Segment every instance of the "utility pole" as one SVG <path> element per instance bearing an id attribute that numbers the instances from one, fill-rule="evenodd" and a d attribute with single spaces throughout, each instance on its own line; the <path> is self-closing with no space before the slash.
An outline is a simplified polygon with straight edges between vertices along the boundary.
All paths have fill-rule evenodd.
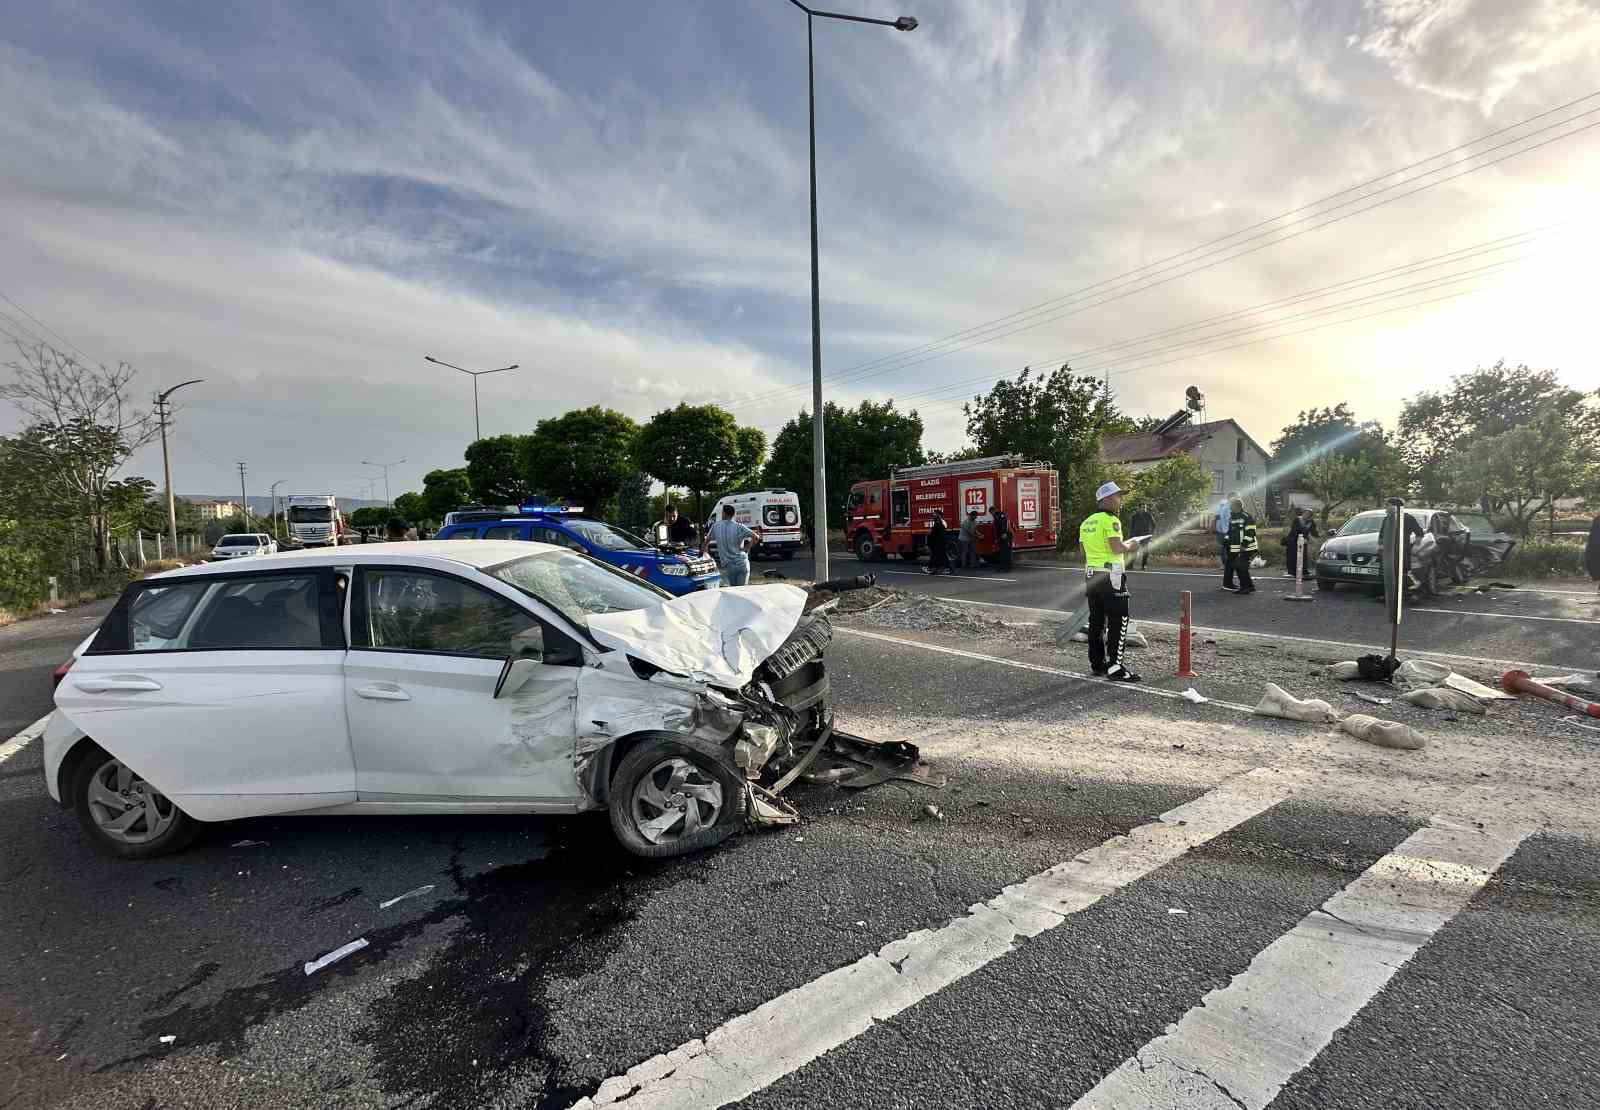
<path id="1" fill-rule="evenodd" d="M 245 484 L 246 464 L 241 461 L 236 464 L 239 473 L 241 485 L 241 509 L 245 525 L 248 529 L 250 518 Z"/>
<path id="2" fill-rule="evenodd" d="M 195 379 L 180 383 L 158 394 L 155 399 L 155 403 L 161 435 L 166 500 L 170 540 L 175 558 L 177 551 L 177 539 L 175 509 L 175 499 L 173 490 L 168 443 L 168 428 L 170 420 L 170 394 L 187 385 L 200 383 L 204 379 Z"/>
<path id="3" fill-rule="evenodd" d="M 269 493 L 271 497 L 272 509 L 272 528 L 276 536 L 278 529 L 278 521 L 279 505 L 276 490 L 279 485 L 284 484 L 287 480 L 277 480 L 270 485 L 269 489 Z"/>

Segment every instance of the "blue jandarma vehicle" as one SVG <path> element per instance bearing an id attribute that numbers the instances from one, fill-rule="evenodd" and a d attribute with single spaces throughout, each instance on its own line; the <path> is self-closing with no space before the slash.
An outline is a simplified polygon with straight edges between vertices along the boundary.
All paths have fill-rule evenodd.
<path id="1" fill-rule="evenodd" d="M 523 540 L 553 544 L 581 552 L 678 595 L 720 587 L 720 573 L 712 559 L 694 550 L 681 553 L 662 551 L 639 537 L 595 519 L 582 516 L 581 510 L 563 506 L 530 504 L 515 511 L 465 510 L 451 514 L 455 520 L 439 530 L 435 539 L 480 539 Z"/>

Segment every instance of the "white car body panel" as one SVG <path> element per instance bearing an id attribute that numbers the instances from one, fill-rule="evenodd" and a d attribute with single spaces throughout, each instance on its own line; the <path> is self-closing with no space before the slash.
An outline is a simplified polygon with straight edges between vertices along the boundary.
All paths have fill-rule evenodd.
<path id="1" fill-rule="evenodd" d="M 343 650 L 148 651 L 79 657 L 56 691 L 55 704 L 70 722 L 194 817 L 205 821 L 295 811 L 355 801 L 355 776 L 344 709 Z M 156 689 L 101 689 L 106 686 L 151 684 Z"/>
<path id="2" fill-rule="evenodd" d="M 725 588 L 682 595 L 647 609 L 590 616 L 589 629 L 600 644 L 630 654 L 662 669 L 724 687 L 741 688 L 751 680 L 754 670 L 788 638 L 799 622 L 807 597 L 805 590 L 793 586 L 765 585 Z"/>
<path id="3" fill-rule="evenodd" d="M 60 768 L 68 753 L 85 734 L 59 708 L 51 713 L 42 740 L 42 758 L 47 790 L 52 799 L 58 803 L 63 801 L 59 779 Z"/>

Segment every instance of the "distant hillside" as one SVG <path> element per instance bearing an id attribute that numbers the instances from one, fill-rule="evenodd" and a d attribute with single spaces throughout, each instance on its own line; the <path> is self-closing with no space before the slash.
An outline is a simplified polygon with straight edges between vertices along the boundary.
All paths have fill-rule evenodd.
<path id="1" fill-rule="evenodd" d="M 386 501 L 341 497 L 336 498 L 338 506 L 346 514 L 358 508 L 387 505 Z M 222 501 L 239 502 L 238 494 L 194 494 L 178 493 L 179 498 L 191 501 Z M 249 499 L 249 509 L 252 514 L 267 515 L 272 511 L 271 497 L 251 495 Z M 280 512 L 283 506 L 283 498 L 280 494 L 279 503 Z"/>

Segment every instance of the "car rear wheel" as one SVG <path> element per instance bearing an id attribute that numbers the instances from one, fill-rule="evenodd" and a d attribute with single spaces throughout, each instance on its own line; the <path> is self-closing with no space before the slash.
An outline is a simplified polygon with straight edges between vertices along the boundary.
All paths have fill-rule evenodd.
<path id="1" fill-rule="evenodd" d="M 669 858 L 704 850 L 722 842 L 740 827 L 745 816 L 746 797 L 742 781 L 733 769 L 701 751 L 674 740 L 646 742 L 626 755 L 612 780 L 608 814 L 619 842 L 633 854 L 649 858 Z"/>
<path id="2" fill-rule="evenodd" d="M 148 858 L 175 852 L 190 844 L 200 831 L 200 825 L 119 760 L 99 750 L 80 765 L 71 796 L 80 823 L 99 851 L 121 858 Z"/>
<path id="3" fill-rule="evenodd" d="M 1333 580 L 1322 578 L 1316 580 L 1318 591 L 1332 592 L 1337 589 L 1337 583 Z"/>

